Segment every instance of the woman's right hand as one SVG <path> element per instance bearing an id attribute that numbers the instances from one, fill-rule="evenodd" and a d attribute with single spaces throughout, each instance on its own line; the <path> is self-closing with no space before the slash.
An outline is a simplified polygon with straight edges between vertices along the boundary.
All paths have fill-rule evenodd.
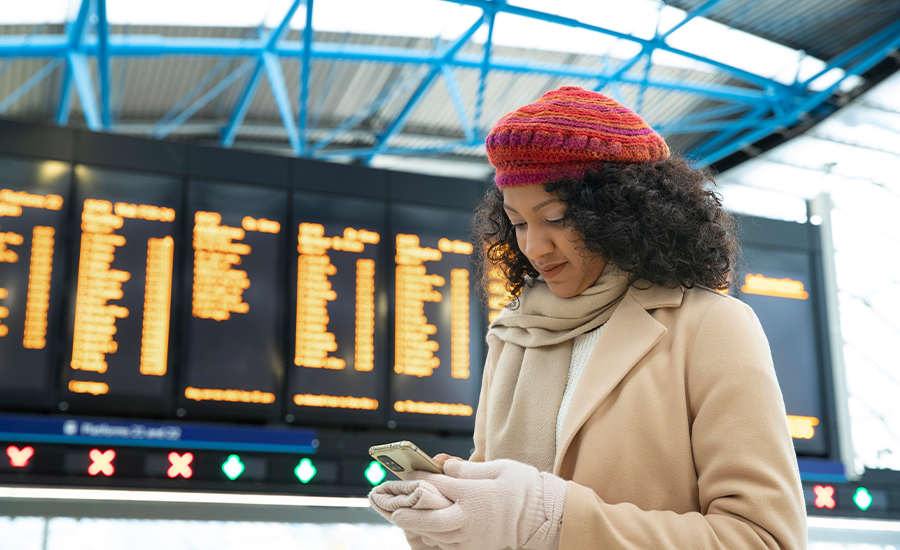
<path id="1" fill-rule="evenodd" d="M 459 458 L 445 453 L 440 453 L 432 458 L 432 459 L 442 467 L 445 465 L 446 461 L 452 459 L 463 460 Z"/>

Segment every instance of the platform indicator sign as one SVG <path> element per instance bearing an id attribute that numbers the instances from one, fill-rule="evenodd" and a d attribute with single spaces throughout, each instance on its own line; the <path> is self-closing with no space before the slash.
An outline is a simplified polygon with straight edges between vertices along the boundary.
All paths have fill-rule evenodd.
<path id="1" fill-rule="evenodd" d="M 798 452 L 825 456 L 827 449 L 827 431 L 825 410 L 822 401 L 819 372 L 822 355 L 816 344 L 816 320 L 821 314 L 821 304 L 816 301 L 814 269 L 808 252 L 783 248 L 764 248 L 753 242 L 743 245 L 743 254 L 748 265 L 740 285 L 740 299 L 751 306 L 759 319 L 770 345 L 775 370 L 781 387 L 784 392 L 788 423 L 795 447 Z"/>
<path id="2" fill-rule="evenodd" d="M 6 453 L 10 461 L 10 465 L 15 468 L 25 468 L 34 454 L 34 448 L 30 446 L 25 446 L 21 448 L 12 445 L 7 448 Z"/>
<path id="3" fill-rule="evenodd" d="M 299 463 L 295 469 L 294 472 L 299 481 L 304 484 L 308 483 L 315 477 L 317 470 L 312 461 L 308 458 L 304 458 Z"/>
<path id="4" fill-rule="evenodd" d="M 116 456 L 116 452 L 111 449 L 105 451 L 101 451 L 95 448 L 90 450 L 89 455 L 92 462 L 88 468 L 88 474 L 92 476 L 97 476 L 101 474 L 107 477 L 113 476 L 115 468 L 112 463 Z"/>
<path id="5" fill-rule="evenodd" d="M 11 406 L 39 407 L 48 405 L 52 386 L 56 379 L 55 346 L 53 341 L 61 311 L 60 302 L 63 278 L 63 256 L 65 241 L 65 218 L 69 194 L 69 166 L 58 162 L 29 162 L 0 158 L 0 300 L 0 403 Z"/>
<path id="6" fill-rule="evenodd" d="M 835 488 L 831 485 L 815 485 L 813 489 L 815 496 L 814 507 L 821 509 L 834 509 L 836 505 L 836 501 L 834 497 L 835 493 Z"/>
<path id="7" fill-rule="evenodd" d="M 87 410 L 107 410 L 123 403 L 152 410 L 162 410 L 168 404 L 172 365 L 170 349 L 176 241 L 179 237 L 181 182 L 176 179 L 94 169 L 77 165 L 76 178 L 78 240 L 70 310 L 71 326 L 65 384 L 66 399 Z"/>
<path id="8" fill-rule="evenodd" d="M 327 422 L 380 422 L 380 393 L 384 370 L 387 304 L 383 281 L 385 273 L 383 265 L 385 210 L 363 201 L 329 198 L 297 193 L 294 200 L 294 293 L 293 365 L 289 365 L 289 410 L 296 415 L 309 415 Z"/>
<path id="9" fill-rule="evenodd" d="M 167 471 L 167 477 L 174 479 L 180 476 L 185 479 L 188 479 L 192 477 L 193 473 L 191 466 L 194 456 L 190 451 L 183 454 L 178 453 L 173 451 L 169 453 L 168 458 L 171 465 Z"/>
<path id="10" fill-rule="evenodd" d="M 238 455 L 230 455 L 222 466 L 222 470 L 228 479 L 235 480 L 243 473 L 245 466 Z"/>
<path id="11" fill-rule="evenodd" d="M 482 331 L 484 316 L 474 288 L 474 265 L 471 259 L 475 247 L 468 241 L 468 217 L 423 208 L 395 207 L 392 219 L 396 232 L 393 239 L 394 251 L 393 295 L 394 307 L 394 350 L 391 375 L 392 389 L 391 409 L 392 417 L 408 426 L 440 422 L 447 422 L 463 425 L 472 424 L 481 377 L 479 371 L 473 375 L 472 368 L 481 362 L 481 338 L 472 338 L 473 330 Z"/>
<path id="12" fill-rule="evenodd" d="M 226 416 L 250 419 L 275 419 L 279 416 L 280 400 L 279 384 L 284 370 L 282 340 L 282 313 L 287 305 L 282 301 L 283 251 L 287 212 L 287 192 L 235 185 L 192 182 L 189 191 L 189 218 L 191 237 L 186 260 L 190 268 L 184 282 L 186 363 L 179 395 L 180 405 L 188 414 Z"/>
<path id="13" fill-rule="evenodd" d="M 387 473 L 383 466 L 378 461 L 371 461 L 364 473 L 365 478 L 374 486 L 380 484 L 387 477 Z"/>

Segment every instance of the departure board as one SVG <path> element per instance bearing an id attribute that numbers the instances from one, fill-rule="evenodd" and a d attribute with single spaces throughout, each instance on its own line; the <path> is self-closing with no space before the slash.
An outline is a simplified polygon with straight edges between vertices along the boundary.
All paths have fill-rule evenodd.
<path id="1" fill-rule="evenodd" d="M 332 198 L 297 193 L 294 198 L 293 223 L 294 304 L 293 363 L 289 368 L 287 410 L 298 417 L 338 422 L 381 423 L 383 418 L 381 396 L 385 372 L 386 344 L 385 340 L 388 308 L 383 259 L 386 208 L 370 201 Z"/>
<path id="2" fill-rule="evenodd" d="M 820 370 L 819 366 L 823 360 L 816 324 L 817 317 L 824 314 L 818 310 L 816 282 L 813 276 L 813 260 L 809 253 L 787 249 L 769 248 L 756 245 L 743 245 L 743 253 L 747 265 L 743 271 L 741 283 L 741 299 L 752 307 L 759 319 L 768 339 L 776 372 L 785 402 L 789 426 L 797 453 L 803 455 L 825 455 L 827 451 L 827 418 L 823 404 Z"/>
<path id="3" fill-rule="evenodd" d="M 75 219 L 71 232 L 79 237 L 73 242 L 74 270 L 70 291 L 68 354 L 63 376 L 63 399 L 75 409 L 110 411 L 118 409 L 164 411 L 171 405 L 170 393 L 174 355 L 170 347 L 176 243 L 179 239 L 179 212 L 182 199 L 182 183 L 178 178 L 102 170 L 79 165 L 75 169 L 76 186 Z"/>
<path id="4" fill-rule="evenodd" d="M 39 409 L 50 405 L 56 369 L 54 340 L 61 311 L 60 303 L 63 272 L 62 257 L 65 242 L 63 228 L 70 187 L 70 165 L 54 161 L 32 162 L 0 158 L 0 401 L 4 406 Z"/>
<path id="5" fill-rule="evenodd" d="M 468 240 L 468 228 L 472 214 L 424 207 L 393 206 L 391 210 L 394 256 L 392 299 L 394 312 L 394 349 L 392 365 L 390 417 L 402 426 L 446 428 L 473 426 L 481 380 L 483 317 L 474 284 L 473 246 Z"/>
<path id="6" fill-rule="evenodd" d="M 285 236 L 287 231 L 288 191 L 246 186 L 191 181 L 188 196 L 188 213 L 192 234 L 187 263 L 190 267 L 184 282 L 185 308 L 186 312 L 184 356 L 179 401 L 183 413 L 190 415 L 274 420 L 280 416 L 282 383 L 284 376 L 284 314 L 287 305 L 283 297 Z"/>

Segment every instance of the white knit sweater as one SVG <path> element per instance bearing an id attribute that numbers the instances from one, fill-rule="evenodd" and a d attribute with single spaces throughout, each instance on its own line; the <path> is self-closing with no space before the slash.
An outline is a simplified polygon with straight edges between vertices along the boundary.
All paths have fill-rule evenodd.
<path id="1" fill-rule="evenodd" d="M 558 446 L 563 423 L 575 389 L 586 365 L 588 359 L 605 325 L 601 326 L 589 332 L 578 336 L 574 339 L 571 359 L 566 386 L 558 414 L 556 425 L 556 446 Z"/>

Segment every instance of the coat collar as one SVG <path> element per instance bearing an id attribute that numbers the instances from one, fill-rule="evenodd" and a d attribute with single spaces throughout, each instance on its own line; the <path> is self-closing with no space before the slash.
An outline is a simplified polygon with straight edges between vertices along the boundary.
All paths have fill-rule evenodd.
<path id="1" fill-rule="evenodd" d="M 593 349 L 575 390 L 564 420 L 554 464 L 554 474 L 559 474 L 563 458 L 578 431 L 600 404 L 630 371 L 656 344 L 668 330 L 651 316 L 649 311 L 663 307 L 680 307 L 684 291 L 681 287 L 667 288 L 640 281 L 630 288 L 606 325 Z"/>

